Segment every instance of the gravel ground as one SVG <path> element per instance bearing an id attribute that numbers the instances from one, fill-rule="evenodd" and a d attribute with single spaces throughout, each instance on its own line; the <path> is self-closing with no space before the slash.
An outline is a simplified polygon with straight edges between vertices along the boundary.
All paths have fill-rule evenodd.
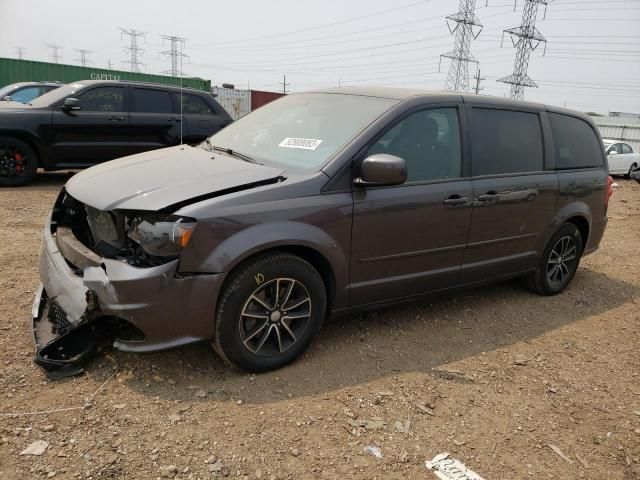
<path id="1" fill-rule="evenodd" d="M 0 255 L 0 478 L 199 479 L 222 477 L 261 479 L 435 479 L 423 465 L 438 453 L 449 452 L 486 479 L 543 478 L 640 479 L 640 219 L 640 184 L 623 180 L 611 201 L 609 226 L 599 251 L 584 259 L 573 283 L 564 294 L 548 299 L 531 294 L 514 281 L 328 322 L 307 355 L 288 368 L 255 377 L 229 370 L 204 344 L 145 356 L 106 351 L 90 364 L 86 375 L 51 383 L 32 362 L 33 349 L 26 325 L 37 284 L 37 261 L 43 221 L 67 174 L 41 175 L 32 187 L 0 190 L 1 240 Z M 75 409 L 45 414 L 11 416 L 6 414 L 69 408 Z M 20 454 L 33 443 L 46 449 L 39 455 Z M 368 445 L 380 448 L 382 459 L 363 451 Z"/>

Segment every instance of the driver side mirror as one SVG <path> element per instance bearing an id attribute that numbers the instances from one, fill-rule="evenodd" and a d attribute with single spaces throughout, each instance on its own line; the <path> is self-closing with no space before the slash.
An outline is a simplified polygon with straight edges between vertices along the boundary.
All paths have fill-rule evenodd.
<path id="1" fill-rule="evenodd" d="M 612 156 L 614 155 L 618 155 L 618 152 L 615 150 L 611 150 L 613 151 L 610 151 L 608 155 Z"/>
<path id="2" fill-rule="evenodd" d="M 64 110 L 67 111 L 72 111 L 79 110 L 81 109 L 80 102 L 77 98 L 67 97 L 64 101 L 63 105 L 60 107 Z"/>
<path id="3" fill-rule="evenodd" d="M 360 168 L 360 177 L 354 179 L 354 184 L 362 186 L 386 186 L 399 185 L 405 183 L 407 179 L 406 161 L 403 158 L 387 154 L 374 154 L 364 159 Z"/>

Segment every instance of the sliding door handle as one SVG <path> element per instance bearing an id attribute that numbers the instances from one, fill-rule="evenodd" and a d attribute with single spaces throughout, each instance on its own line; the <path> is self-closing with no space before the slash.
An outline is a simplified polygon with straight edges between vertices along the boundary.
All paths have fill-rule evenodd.
<path id="1" fill-rule="evenodd" d="M 500 196 L 498 194 L 488 193 L 486 194 L 480 195 L 477 197 L 478 201 L 483 202 L 489 202 L 497 200 Z"/>

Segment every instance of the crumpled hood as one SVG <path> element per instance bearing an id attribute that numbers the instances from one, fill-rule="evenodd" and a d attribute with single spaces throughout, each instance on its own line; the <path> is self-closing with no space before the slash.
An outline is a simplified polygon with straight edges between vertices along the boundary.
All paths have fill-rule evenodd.
<path id="1" fill-rule="evenodd" d="M 225 190 L 238 188 L 250 184 L 277 179 L 285 173 L 283 169 L 264 166 L 244 161 L 220 152 L 210 152 L 203 149 L 184 145 L 147 152 L 107 162 L 93 167 L 76 174 L 66 185 L 67 192 L 76 199 L 100 210 L 126 209 L 155 211 L 180 202 Z"/>

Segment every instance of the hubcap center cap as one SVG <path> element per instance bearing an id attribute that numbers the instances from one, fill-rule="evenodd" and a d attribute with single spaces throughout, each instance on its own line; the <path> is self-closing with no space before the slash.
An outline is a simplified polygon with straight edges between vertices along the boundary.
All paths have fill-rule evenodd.
<path id="1" fill-rule="evenodd" d="M 280 321 L 282 315 L 280 311 L 276 310 L 277 311 L 272 312 L 270 316 L 270 320 L 274 323 Z"/>

